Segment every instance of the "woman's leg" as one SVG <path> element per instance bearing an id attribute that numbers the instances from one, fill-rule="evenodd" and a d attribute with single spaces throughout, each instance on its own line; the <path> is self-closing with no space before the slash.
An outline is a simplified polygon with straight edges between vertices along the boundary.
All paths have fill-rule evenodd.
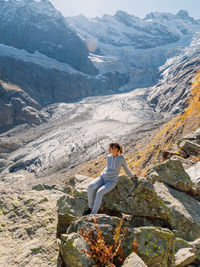
<path id="1" fill-rule="evenodd" d="M 102 199 L 103 195 L 104 195 L 113 189 L 114 189 L 117 183 L 116 181 L 109 181 L 107 182 L 97 190 L 96 195 L 96 196 L 91 214 L 96 214 L 98 211 L 101 205 L 102 201 Z"/>
<path id="2" fill-rule="evenodd" d="M 100 177 L 102 176 L 100 176 L 94 179 L 93 180 L 93 181 L 89 183 L 88 188 L 88 206 L 92 209 L 94 201 L 95 191 L 104 184 L 104 180 Z"/>

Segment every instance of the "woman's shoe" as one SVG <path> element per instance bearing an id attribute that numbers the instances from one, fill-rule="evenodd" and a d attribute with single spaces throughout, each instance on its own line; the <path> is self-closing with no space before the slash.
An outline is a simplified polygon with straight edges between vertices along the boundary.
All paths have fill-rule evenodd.
<path id="1" fill-rule="evenodd" d="M 82 216 L 90 214 L 92 210 L 93 209 L 89 208 L 83 212 Z"/>

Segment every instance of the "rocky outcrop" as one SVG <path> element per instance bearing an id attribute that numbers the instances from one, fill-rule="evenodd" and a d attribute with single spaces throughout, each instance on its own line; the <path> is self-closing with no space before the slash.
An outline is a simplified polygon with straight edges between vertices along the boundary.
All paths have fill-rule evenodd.
<path id="1" fill-rule="evenodd" d="M 47 112 L 41 111 L 41 106 L 19 87 L 18 87 L 14 84 L 7 83 L 1 80 L 0 81 L 0 98 L 1 96 L 0 103 L 0 129 L 2 129 L 6 127 L 6 126 L 10 126 L 15 125 L 19 123 L 23 123 L 27 122 L 30 124 L 39 124 L 47 120 L 50 116 Z"/>
<path id="2" fill-rule="evenodd" d="M 43 56 L 33 55 L 27 54 L 27 59 L 23 60 L 26 55 L 20 55 L 19 57 L 3 56 L 2 57 L 0 52 L 0 78 L 21 88 L 21 90 L 25 92 L 24 94 L 28 94 L 29 98 L 36 102 L 41 106 L 54 103 L 71 101 L 80 99 L 87 96 L 103 95 L 109 93 L 109 91 L 117 92 L 120 87 L 127 83 L 128 79 L 128 74 L 117 72 L 111 72 L 101 76 L 89 76 L 72 68 L 68 65 L 49 58 L 43 58 Z M 20 51 L 16 49 L 13 53 L 16 54 Z"/>
<path id="3" fill-rule="evenodd" d="M 199 144 L 195 144 L 194 142 L 186 140 L 185 140 L 180 144 L 180 148 L 185 151 L 187 151 L 187 154 L 190 155 L 199 156 L 200 154 L 200 146 Z"/>
<path id="4" fill-rule="evenodd" d="M 55 235 L 57 219 L 56 214 L 56 200 L 64 194 L 64 193 L 55 189 L 39 191 L 33 190 L 25 191 L 5 186 L 1 180 L 0 185 L 0 192 L 1 196 L 0 201 L 0 259 L 0 266 L 55 266 L 59 266 L 58 255 L 58 247 L 57 247 Z"/>
<path id="5" fill-rule="evenodd" d="M 148 266 L 185 266 L 190 263 L 194 262 L 198 262 L 199 252 L 198 243 L 200 236 L 200 202 L 195 197 L 199 192 L 195 183 L 184 169 L 180 160 L 171 158 L 152 167 L 146 177 L 130 178 L 124 175 L 120 175 L 117 186 L 110 192 L 104 196 L 99 214 L 85 216 L 81 216 L 83 211 L 87 206 L 87 187 L 92 178 L 81 175 L 76 175 L 70 179 L 68 184 L 65 189 L 66 195 L 62 196 L 57 202 L 58 210 L 58 219 L 57 236 L 62 240 L 60 244 L 60 252 L 65 258 L 65 248 L 67 245 L 63 239 L 67 240 L 71 237 L 72 233 L 79 233 L 81 228 L 87 229 L 90 227 L 94 228 L 93 218 L 96 216 L 98 224 L 104 235 L 107 242 L 112 242 L 112 231 L 119 223 L 121 217 L 125 218 L 124 223 L 128 230 L 127 238 L 124 241 L 123 248 L 127 258 L 133 251 L 131 245 L 136 238 L 138 245 L 138 255 L 144 262 Z"/>
<path id="6" fill-rule="evenodd" d="M 159 163 L 153 166 L 148 172 L 147 179 L 154 183 L 155 183 L 155 181 L 163 182 L 173 188 L 187 193 L 191 193 L 192 195 L 196 195 L 200 194 L 200 192 L 198 192 L 198 188 L 194 182 L 192 180 L 188 174 L 184 169 L 180 160 L 172 158 L 168 160 L 167 160 L 162 163 Z"/>
<path id="7" fill-rule="evenodd" d="M 133 240 L 135 239 L 138 244 L 138 256 L 143 259 L 143 260 L 147 266 L 172 266 L 174 262 L 174 258 L 173 251 L 175 239 L 172 231 L 159 227 L 148 226 L 138 227 L 134 227 L 127 224 L 129 223 L 123 222 L 123 227 L 128 227 L 128 233 L 123 243 L 123 249 L 126 257 L 132 253 L 133 249 Z M 80 256 L 77 252 L 78 249 L 83 249 L 88 246 L 86 246 L 79 234 L 81 227 L 85 229 L 89 229 L 90 228 L 95 230 L 95 226 L 93 220 L 97 216 L 97 223 L 101 231 L 102 231 L 107 244 L 112 244 L 113 241 L 112 238 L 113 231 L 120 221 L 118 217 L 101 214 L 96 215 L 84 216 L 76 220 L 71 224 L 67 230 L 66 234 L 61 234 L 61 241 L 57 241 L 59 242 L 60 251 L 66 265 L 71 263 L 71 266 L 77 266 L 72 263 L 76 261 L 72 259 L 74 255 L 73 251 L 76 250 L 77 257 L 80 261 L 82 254 Z M 73 248 L 70 244 L 76 238 L 76 242 L 73 243 Z M 85 266 L 84 259 L 80 266 Z"/>

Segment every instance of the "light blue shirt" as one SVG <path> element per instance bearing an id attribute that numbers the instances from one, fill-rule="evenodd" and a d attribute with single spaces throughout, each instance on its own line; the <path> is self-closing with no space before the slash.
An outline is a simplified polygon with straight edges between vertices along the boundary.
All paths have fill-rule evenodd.
<path id="1" fill-rule="evenodd" d="M 127 166 L 125 157 L 123 156 L 125 155 L 119 155 L 115 157 L 111 154 L 107 154 L 107 162 L 106 166 L 102 172 L 101 172 L 100 176 L 106 180 L 118 180 L 118 176 L 120 172 L 121 166 L 125 169 L 124 170 L 128 176 L 133 177 L 135 177 L 134 176 Z"/>

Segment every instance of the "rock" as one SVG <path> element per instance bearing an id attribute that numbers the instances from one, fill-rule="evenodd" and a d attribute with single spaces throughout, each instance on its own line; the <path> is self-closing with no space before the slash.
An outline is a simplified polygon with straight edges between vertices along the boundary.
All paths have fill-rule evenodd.
<path id="1" fill-rule="evenodd" d="M 0 126 L 4 125 L 8 125 L 13 123 L 13 113 L 11 104 L 4 103 L 1 98 L 0 100 Z"/>
<path id="2" fill-rule="evenodd" d="M 200 203 L 192 197 L 185 193 L 171 188 L 167 185 L 159 182 L 155 182 L 154 187 L 158 197 L 162 202 L 162 206 L 169 211 L 165 214 L 168 222 L 176 237 L 180 237 L 188 241 L 193 241 L 198 238 L 199 238 L 200 234 Z"/>
<path id="3" fill-rule="evenodd" d="M 81 249 L 89 250 L 89 246 L 83 238 L 79 233 L 71 233 L 67 235 L 61 235 L 61 240 L 58 239 L 58 242 L 59 250 L 62 256 L 62 258 L 66 266 L 75 267 L 86 267 L 91 266 L 93 262 L 84 252 L 80 252 Z"/>
<path id="4" fill-rule="evenodd" d="M 198 189 L 198 194 L 200 194 L 200 162 L 197 162 L 197 163 L 190 167 L 191 168 L 186 169 L 187 174 L 189 175 L 192 181 Z"/>
<path id="5" fill-rule="evenodd" d="M 197 256 L 195 260 L 195 264 L 198 266 L 200 266 L 200 238 L 197 239 L 192 242 L 190 242 L 190 245 L 194 247 L 194 248 L 197 252 Z"/>
<path id="6" fill-rule="evenodd" d="M 0 204 L 0 254 L 1 254 L 0 261 L 0 266 L 45 266 L 57 266 L 57 260 L 59 251 L 55 236 L 56 226 L 57 222 L 56 205 L 57 199 L 64 193 L 54 190 L 37 191 L 33 190 L 25 191 L 14 189 L 10 186 L 3 185 L 0 189 L 1 193 Z"/>
<path id="7" fill-rule="evenodd" d="M 140 177 L 132 179 L 124 175 L 119 175 L 119 180 L 117 186 L 110 192 L 103 197 L 101 211 L 104 213 L 119 217 L 123 214 L 127 214 L 132 216 L 132 224 L 136 226 L 143 222 L 142 226 L 153 224 L 162 226 L 174 231 L 176 237 L 179 237 L 192 242 L 200 236 L 200 203 L 195 199 L 186 193 L 172 188 L 162 182 L 156 181 L 153 185 L 150 180 Z M 69 223 L 81 215 L 83 211 L 87 206 L 87 186 L 91 180 L 88 176 L 76 176 L 70 181 L 71 184 L 69 185 L 71 192 L 58 200 L 59 210 L 59 219 L 58 224 L 62 222 L 63 229 L 66 230 L 69 225 Z M 186 180 L 188 175 L 183 171 L 183 174 Z"/>
<path id="8" fill-rule="evenodd" d="M 136 253 L 132 252 L 126 259 L 123 264 L 122 267 L 147 267 L 147 266 L 144 262 Z"/>
<path id="9" fill-rule="evenodd" d="M 194 142 L 200 145 L 200 127 L 198 128 L 193 132 L 183 137 L 178 140 L 177 144 L 180 145 L 181 142 L 185 140 L 193 141 Z"/>
<path id="10" fill-rule="evenodd" d="M 26 93 L 19 87 L 18 88 L 15 84 L 9 83 L 7 83 L 1 80 L 0 81 L 0 93 L 1 97 L 0 104 L 0 128 L 11 126 L 20 123 L 24 123 L 26 122 L 30 124 L 39 124 L 45 121 L 50 117 L 48 113 L 40 110 L 41 108 L 37 102 L 35 101 Z"/>
<path id="11" fill-rule="evenodd" d="M 132 253 L 133 249 L 133 241 L 136 240 L 138 245 L 137 247 L 138 251 L 138 256 L 149 266 L 172 266 L 174 259 L 174 253 L 173 255 L 175 238 L 173 232 L 167 229 L 160 227 L 149 226 L 139 227 L 133 227 L 124 220 L 121 228 L 127 227 L 127 233 L 122 245 L 123 250 L 126 257 Z M 66 234 L 67 238 L 69 234 L 75 233 L 79 233 L 81 228 L 85 229 L 89 229 L 95 230 L 96 228 L 93 219 L 96 218 L 97 220 L 97 224 L 103 235 L 107 244 L 113 244 L 113 237 L 114 229 L 118 226 L 120 222 L 120 218 L 103 214 L 91 214 L 93 215 L 84 216 L 72 222 L 67 230 Z M 62 233 L 61 238 L 64 237 Z"/>
<path id="12" fill-rule="evenodd" d="M 95 225 L 93 220 L 96 216 L 97 220 L 97 223 L 100 229 L 101 230 L 102 230 L 106 241 L 111 244 L 113 240 L 112 237 L 112 232 L 114 228 L 118 226 L 120 222 L 120 218 L 114 216 L 110 216 L 105 214 L 91 214 L 93 215 L 82 216 L 82 217 L 77 219 L 71 223 L 69 227 L 66 232 L 68 234 L 74 232 L 79 232 L 81 227 L 82 227 L 85 229 L 91 228 L 91 229 L 95 230 Z M 123 226 L 126 226 L 126 222 L 124 222 Z"/>
<path id="13" fill-rule="evenodd" d="M 196 251 L 192 248 L 183 248 L 179 250 L 175 255 L 175 266 L 178 267 L 182 267 L 186 266 L 191 263 L 194 262 L 194 261 L 196 257 Z"/>
<path id="14" fill-rule="evenodd" d="M 156 181 L 163 182 L 167 184 L 171 187 L 180 190 L 184 192 L 196 192 L 196 189 L 190 177 L 186 171 L 184 169 L 180 160 L 176 159 L 170 159 L 160 163 L 159 163 L 155 165 L 150 169 L 148 173 L 147 178 L 149 180 L 153 183 Z"/>
<path id="15" fill-rule="evenodd" d="M 157 267 L 161 266 L 164 267 L 173 266 L 174 262 L 174 244 L 175 240 L 174 235 L 169 229 L 158 227 L 144 226 L 146 227 L 139 227 L 134 229 L 134 235 L 136 238 L 138 245 L 138 254 L 146 264 L 148 266 L 152 266 Z"/>
<path id="16" fill-rule="evenodd" d="M 175 159 L 180 161 L 181 162 L 183 167 L 185 170 L 190 167 L 194 165 L 196 163 L 194 161 L 190 160 L 187 158 L 187 159 L 177 155 L 175 155 L 171 157 L 172 160 L 176 160 Z"/>
<path id="17" fill-rule="evenodd" d="M 58 199 L 57 203 L 58 211 L 58 217 L 57 234 L 58 238 L 60 234 L 60 233 L 64 233 L 70 224 L 73 220 L 77 219 L 77 216 L 81 216 L 83 211 L 84 211 L 87 206 L 87 201 L 81 198 L 75 198 L 71 196 L 68 194 L 65 195 Z"/>
<path id="18" fill-rule="evenodd" d="M 175 241 L 175 245 L 174 250 L 175 248 L 175 253 L 179 250 L 183 248 L 195 248 L 195 247 L 192 243 L 192 242 L 187 241 L 181 238 L 176 238 Z M 195 242 L 194 240 L 193 242 Z"/>
<path id="19" fill-rule="evenodd" d="M 200 144 L 196 144 L 195 142 L 187 140 L 185 140 L 181 142 L 179 146 L 180 148 L 181 149 L 186 153 L 189 155 L 200 156 Z"/>

